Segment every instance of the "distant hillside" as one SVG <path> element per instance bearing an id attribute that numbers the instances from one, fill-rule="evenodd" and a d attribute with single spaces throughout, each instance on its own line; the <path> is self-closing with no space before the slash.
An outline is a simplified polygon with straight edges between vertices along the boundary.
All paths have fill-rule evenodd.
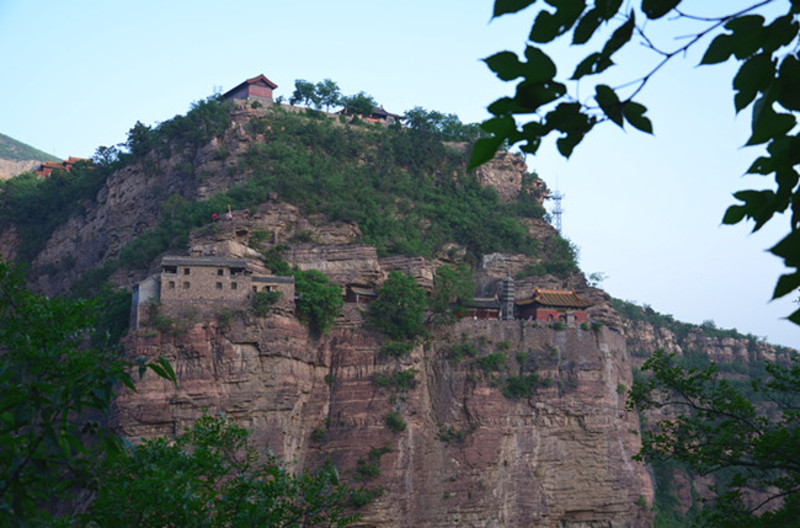
<path id="1" fill-rule="evenodd" d="M 16 140 L 10 137 L 0 133 L 0 158 L 12 161 L 26 161 L 30 160 L 39 161 L 59 161 L 59 158 L 55 156 L 42 151 Z"/>
<path id="2" fill-rule="evenodd" d="M 33 169 L 42 161 L 59 161 L 57 157 L 32 147 L 3 134 L 0 134 L 0 179 L 7 179 L 19 174 Z"/>

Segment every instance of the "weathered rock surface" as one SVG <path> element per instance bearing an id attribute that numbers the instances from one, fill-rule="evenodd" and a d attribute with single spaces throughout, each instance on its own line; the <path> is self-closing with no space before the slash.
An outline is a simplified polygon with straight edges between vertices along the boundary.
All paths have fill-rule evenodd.
<path id="1" fill-rule="evenodd" d="M 36 169 L 42 162 L 35 160 L 16 160 L 0 159 L 0 180 L 9 179 L 24 172 L 30 171 Z"/>
<path id="2" fill-rule="evenodd" d="M 418 346 L 403 361 L 379 356 L 380 337 L 365 330 L 338 327 L 318 341 L 309 337 L 304 327 L 291 317 L 277 314 L 262 319 L 238 320 L 225 329 L 214 324 L 196 325 L 179 339 L 142 331 L 128 338 L 127 349 L 130 356 L 168 357 L 180 378 L 178 389 L 151 375 L 138 384 L 139 393 L 127 393 L 118 400 L 116 419 L 122 433 L 133 438 L 172 434 L 183 429 L 204 412 L 224 412 L 254 432 L 255 439 L 303 467 L 332 459 L 347 478 L 356 478 L 359 459 L 366 459 L 369 449 L 389 446 L 392 450 L 380 458 L 381 475 L 365 485 L 384 489 L 385 493 L 366 509 L 360 526 L 534 526 L 553 527 L 646 526 L 650 517 L 637 503 L 642 495 L 649 504 L 653 492 L 644 466 L 630 460 L 638 449 L 638 417 L 625 411 L 620 387 L 632 384 L 623 337 L 607 329 L 596 333 L 575 328 L 557 331 L 514 321 L 462 321 L 424 347 Z M 459 362 L 449 359 L 452 334 L 475 344 L 479 356 L 507 349 L 509 373 L 536 372 L 543 382 L 529 398 L 508 399 L 470 357 Z M 415 368 L 418 385 L 406 393 L 374 384 L 373 375 Z M 395 434 L 386 426 L 385 415 L 396 410 L 407 426 Z"/>
<path id="3" fill-rule="evenodd" d="M 519 155 L 501 151 L 489 162 L 475 169 L 476 176 L 482 185 L 494 188 L 498 193 L 502 202 L 510 202 L 519 198 L 521 194 L 525 193 L 529 199 L 541 204 L 548 195 L 547 187 L 541 179 L 531 177 L 531 182 L 525 182 L 524 178 L 527 173 L 527 167 L 523 157 Z"/>

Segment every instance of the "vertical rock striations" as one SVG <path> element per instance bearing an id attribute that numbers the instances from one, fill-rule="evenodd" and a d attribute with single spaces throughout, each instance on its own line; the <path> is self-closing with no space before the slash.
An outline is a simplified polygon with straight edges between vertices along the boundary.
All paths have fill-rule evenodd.
<path id="1" fill-rule="evenodd" d="M 631 373 L 622 336 L 608 329 L 596 331 L 573 328 L 558 331 L 519 321 L 463 321 L 444 329 L 425 346 L 418 345 L 406 358 L 396 359 L 380 355 L 380 336 L 362 329 L 340 327 L 316 340 L 291 316 L 274 314 L 266 318 L 238 319 L 225 326 L 197 324 L 179 338 L 141 330 L 128 338 L 128 353 L 132 356 L 164 356 L 171 360 L 179 377 L 178 389 L 153 376 L 140 381 L 137 393 L 125 393 L 117 403 L 116 419 L 122 433 L 133 438 L 176 433 L 204 412 L 225 412 L 252 431 L 254 439 L 302 466 L 313 466 L 331 458 L 346 476 L 384 494 L 364 510 L 363 526 L 542 526 L 547 527 L 646 526 L 650 516 L 639 504 L 652 502 L 652 489 L 644 466 L 630 459 L 638 450 L 638 419 L 624 410 L 624 388 L 631 385 Z M 493 354 L 506 356 L 501 369 L 484 371 L 480 359 Z M 510 379 L 536 379 L 523 393 L 511 394 L 507 385 Z M 401 386 L 390 381 L 396 372 L 411 372 L 417 384 Z M 455 354 L 459 346 L 477 356 Z"/>

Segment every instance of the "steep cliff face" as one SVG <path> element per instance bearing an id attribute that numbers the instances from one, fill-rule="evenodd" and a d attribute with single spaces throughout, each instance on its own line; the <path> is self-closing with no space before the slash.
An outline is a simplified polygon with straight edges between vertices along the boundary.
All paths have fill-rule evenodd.
<path id="1" fill-rule="evenodd" d="M 631 460 L 638 449 L 638 417 L 625 411 L 623 389 L 632 383 L 623 337 L 607 328 L 598 332 L 574 328 L 558 331 L 515 321 L 463 321 L 442 330 L 426 346 L 417 346 L 408 357 L 399 360 L 380 356 L 380 336 L 366 330 L 340 326 L 320 339 L 313 339 L 291 314 L 277 313 L 265 318 L 242 318 L 224 328 L 212 323 L 196 325 L 178 339 L 155 333 L 130 335 L 127 346 L 130 356 L 168 357 L 180 378 L 177 390 L 156 377 L 147 377 L 138 384 L 138 393 L 127 393 L 118 399 L 116 420 L 122 432 L 132 438 L 171 434 L 185 427 L 204 412 L 224 412 L 252 430 L 255 440 L 305 467 L 331 458 L 346 476 L 385 493 L 365 509 L 361 526 L 499 526 L 592 527 L 648 525 L 649 513 L 641 505 L 652 501 L 652 488 L 644 466 Z M 453 346 L 469 342 L 480 357 L 504 353 L 508 371 L 485 372 L 471 356 L 455 360 Z M 515 399 L 503 395 L 504 378 L 534 372 L 541 381 L 530 395 Z M 416 385 L 405 390 L 375 380 L 414 368 Z M 384 453 L 371 461 L 380 471 L 363 471 L 371 450 Z M 386 421 L 391 412 L 406 428 L 391 430 Z"/>
<path id="2" fill-rule="evenodd" d="M 11 178 L 21 173 L 33 170 L 39 166 L 41 162 L 37 160 L 18 160 L 0 159 L 0 180 L 3 180 Z"/>

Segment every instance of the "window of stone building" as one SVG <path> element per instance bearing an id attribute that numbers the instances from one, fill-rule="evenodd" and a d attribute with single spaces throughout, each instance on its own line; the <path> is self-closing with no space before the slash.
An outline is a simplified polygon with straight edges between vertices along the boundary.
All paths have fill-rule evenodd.
<path id="1" fill-rule="evenodd" d="M 184 275 L 189 275 L 190 273 L 190 268 L 184 268 Z"/>
<path id="2" fill-rule="evenodd" d="M 169 281 L 168 286 L 169 289 L 175 289 L 175 282 L 173 281 Z"/>
<path id="3" fill-rule="evenodd" d="M 232 290 L 236 290 L 237 288 L 237 284 L 236 282 L 232 282 L 231 284 L 231 288 Z"/>
<path id="4" fill-rule="evenodd" d="M 162 268 L 164 273 L 173 274 L 177 274 L 177 266 L 168 266 L 166 265 Z"/>
<path id="5" fill-rule="evenodd" d="M 262 291 L 268 292 L 272 291 L 272 287 L 270 286 L 264 286 L 262 289 Z"/>
<path id="6" fill-rule="evenodd" d="M 216 285 L 216 289 L 221 290 L 223 286 L 221 282 L 217 282 Z"/>
<path id="7" fill-rule="evenodd" d="M 252 291 L 255 293 L 257 293 L 258 289 L 258 287 L 256 286 L 252 286 Z"/>
<path id="8" fill-rule="evenodd" d="M 183 287 L 184 289 L 188 289 L 190 288 L 190 284 L 188 281 L 183 283 Z"/>
<path id="9" fill-rule="evenodd" d="M 217 275 L 219 276 L 223 276 L 224 274 L 224 269 L 217 269 Z"/>
<path id="10" fill-rule="evenodd" d="M 231 276 L 236 276 L 244 274 L 245 270 L 245 268 L 236 267 L 232 267 L 231 269 L 230 267 L 230 272 Z"/>

